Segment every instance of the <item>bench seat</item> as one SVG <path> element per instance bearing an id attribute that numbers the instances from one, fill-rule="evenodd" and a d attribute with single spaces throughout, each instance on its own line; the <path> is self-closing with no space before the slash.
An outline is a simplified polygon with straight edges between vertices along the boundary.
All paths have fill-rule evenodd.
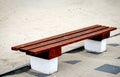
<path id="1" fill-rule="evenodd" d="M 108 38 L 110 35 L 110 31 L 117 29 L 113 27 L 104 26 L 100 25 L 92 25 L 94 26 L 90 26 L 85 28 L 80 29 L 65 33 L 50 37 L 43 39 L 42 39 L 35 41 L 19 45 L 12 47 L 12 50 L 19 50 L 23 52 L 26 52 L 26 54 L 42 58 L 47 59 L 51 59 L 57 57 L 61 55 L 61 47 L 66 45 L 70 44 L 83 40 L 87 39 L 91 39 L 95 40 L 100 41 L 103 39 Z"/>

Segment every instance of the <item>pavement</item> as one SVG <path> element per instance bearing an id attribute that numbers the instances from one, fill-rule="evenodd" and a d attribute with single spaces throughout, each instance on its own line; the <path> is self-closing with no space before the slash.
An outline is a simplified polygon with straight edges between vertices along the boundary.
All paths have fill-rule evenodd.
<path id="1" fill-rule="evenodd" d="M 0 75 L 1 75 L 8 72 L 10 72 L 4 76 L 7 77 L 27 77 L 25 76 L 32 77 L 97 77 L 120 77 L 120 50 L 119 52 L 120 46 L 120 20 L 120 12 L 119 8 L 120 6 L 120 2 L 119 0 L 113 1 L 115 0 L 89 0 L 91 1 L 85 0 L 59 0 L 61 1 L 53 0 L 15 0 L 11 1 L 7 0 L 0 0 L 0 52 Z M 88 26 L 94 25 L 95 24 L 99 24 L 109 26 L 117 27 L 118 29 L 115 31 L 111 32 L 111 36 L 107 41 L 107 48 L 106 52 L 99 54 L 94 53 L 90 53 L 83 48 L 84 41 L 79 42 L 62 48 L 64 54 L 63 55 L 59 57 L 59 71 L 50 75 L 43 74 L 34 70 L 30 69 L 29 62 L 29 56 L 17 51 L 12 51 L 11 48 L 13 46 L 32 41 L 44 38 L 62 33 L 74 30 Z M 11 70 L 15 70 L 11 72 L 10 73 Z M 14 69 L 19 69 L 17 70 Z"/>

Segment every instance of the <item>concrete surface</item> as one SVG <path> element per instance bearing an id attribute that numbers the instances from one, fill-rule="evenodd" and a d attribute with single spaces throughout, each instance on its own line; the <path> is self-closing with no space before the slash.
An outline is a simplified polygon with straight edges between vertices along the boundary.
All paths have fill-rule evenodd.
<path id="1" fill-rule="evenodd" d="M 59 59 L 59 72 L 57 72 L 51 75 L 44 75 L 45 77 L 49 76 L 50 77 L 94 77 L 119 77 L 120 73 L 116 75 L 111 74 L 98 71 L 94 70 L 96 68 L 104 64 L 109 64 L 116 65 L 120 66 L 120 60 L 115 58 L 120 57 L 120 51 L 119 53 L 120 45 L 120 35 L 119 37 L 120 29 L 120 9 L 119 11 L 120 5 L 120 1 L 118 0 L 11 0 L 13 1 L 7 0 L 0 0 L 0 74 L 4 73 L 21 66 L 25 64 L 29 63 L 29 56 L 26 56 L 25 53 L 17 52 L 10 50 L 11 46 L 12 46 L 39 39 L 47 37 L 66 32 L 88 26 L 96 24 L 106 25 L 116 27 L 119 29 L 111 33 L 111 35 L 118 34 L 118 36 L 112 37 L 108 39 L 108 45 L 107 52 L 97 55 L 89 53 L 87 53 L 84 49 L 83 52 L 79 52 L 72 54 L 67 53 L 62 55 Z M 31 75 L 32 72 L 23 72 L 23 73 L 7 76 L 10 77 L 27 77 L 25 76 L 34 77 L 40 74 L 35 75 Z M 83 41 L 75 45 L 71 46 L 67 46 L 63 48 L 64 52 L 65 52 L 71 49 L 69 48 L 74 48 L 79 47 L 83 45 Z M 80 60 L 80 62 L 76 64 L 72 65 L 63 62 L 68 60 Z M 38 77 L 43 77 L 43 74 Z"/>

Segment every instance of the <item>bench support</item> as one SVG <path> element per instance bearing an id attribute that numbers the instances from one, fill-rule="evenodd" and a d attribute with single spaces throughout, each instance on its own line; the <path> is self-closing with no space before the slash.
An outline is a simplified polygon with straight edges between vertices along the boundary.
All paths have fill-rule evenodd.
<path id="1" fill-rule="evenodd" d="M 104 39 L 100 41 L 93 40 L 89 39 L 88 39 L 84 41 L 84 46 L 86 50 L 93 52 L 99 52 L 97 53 L 104 52 L 106 49 L 106 39 Z"/>
<path id="2" fill-rule="evenodd" d="M 36 57 L 32 56 L 30 56 L 30 60 L 31 68 L 34 70 L 38 71 L 42 73 L 49 74 L 51 74 L 57 71 L 58 69 L 58 57 L 54 58 L 49 60 Z"/>
<path id="3" fill-rule="evenodd" d="M 43 52 L 40 54 L 36 56 L 34 56 L 34 55 L 30 57 L 30 60 L 31 68 L 42 73 L 49 74 L 51 74 L 57 71 L 58 69 L 58 58 L 61 54 L 61 47 L 54 47 L 56 48 L 52 48 L 48 50 Z"/>
<path id="4" fill-rule="evenodd" d="M 34 56 L 45 59 L 49 60 L 59 56 L 61 55 L 61 47 L 54 47 L 56 48 L 52 48 L 42 52 L 42 53 L 36 55 L 29 53 L 31 52 L 26 52 L 26 54 Z"/>
<path id="5" fill-rule="evenodd" d="M 89 51 L 94 52 L 100 53 L 105 51 L 106 49 L 106 38 L 110 37 L 110 32 L 108 31 L 109 32 L 105 32 L 100 35 L 97 36 L 89 39 L 86 39 L 84 45 L 85 49 Z"/>

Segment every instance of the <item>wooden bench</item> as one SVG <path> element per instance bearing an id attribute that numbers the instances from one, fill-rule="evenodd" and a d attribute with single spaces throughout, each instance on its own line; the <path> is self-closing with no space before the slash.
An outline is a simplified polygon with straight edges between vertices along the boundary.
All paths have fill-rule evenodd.
<path id="1" fill-rule="evenodd" d="M 61 51 L 62 46 L 63 46 L 77 42 L 83 40 L 89 39 L 99 41 L 101 41 L 109 37 L 110 35 L 110 31 L 112 31 L 116 29 L 115 27 L 110 27 L 99 25 L 92 25 L 94 26 L 90 26 L 85 28 L 80 29 L 65 33 L 54 36 L 39 40 L 23 44 L 12 47 L 12 50 L 19 50 L 26 53 L 28 55 L 29 55 L 33 56 L 37 58 L 41 58 L 46 60 L 50 60 L 55 58 L 61 55 L 62 54 Z M 51 73 L 53 73 L 52 71 Z"/>

